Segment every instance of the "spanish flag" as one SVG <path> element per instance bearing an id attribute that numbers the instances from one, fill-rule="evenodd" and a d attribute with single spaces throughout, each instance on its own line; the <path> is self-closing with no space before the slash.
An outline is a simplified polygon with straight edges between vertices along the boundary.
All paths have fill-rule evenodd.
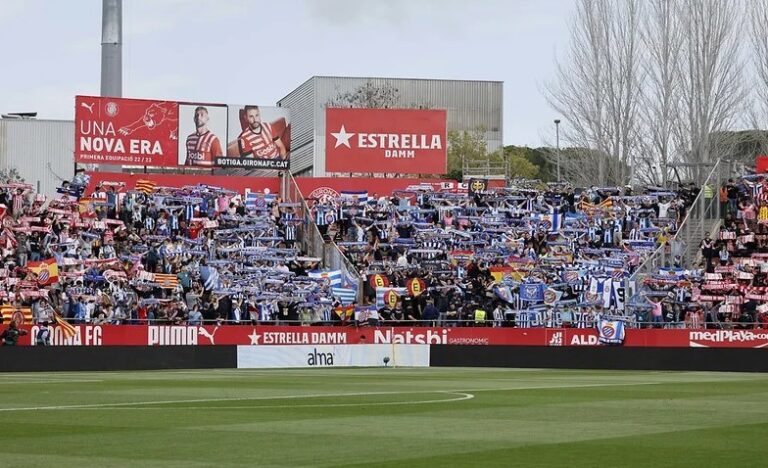
<path id="1" fill-rule="evenodd" d="M 54 318 L 57 325 L 61 327 L 62 332 L 65 338 L 70 338 L 76 335 L 77 329 L 72 325 L 62 318 L 59 314 L 54 312 Z"/>
<path id="2" fill-rule="evenodd" d="M 492 266 L 489 270 L 491 275 L 495 282 L 500 282 L 505 278 L 503 277 L 511 276 L 514 270 L 511 266 Z"/>
<path id="3" fill-rule="evenodd" d="M 354 316 L 355 310 L 353 306 L 350 305 L 346 306 L 342 306 L 336 307 L 334 311 L 339 318 L 343 321 L 351 320 Z"/>
<path id="4" fill-rule="evenodd" d="M 58 283 L 59 279 L 58 267 L 55 259 L 50 258 L 40 261 L 27 263 L 27 268 L 37 275 L 38 286 L 46 286 Z"/>
<path id="5" fill-rule="evenodd" d="M 144 179 L 140 179 L 136 181 L 135 190 L 142 192 L 148 195 L 152 193 L 157 185 L 157 183 L 153 181 Z"/>
<path id="6" fill-rule="evenodd" d="M 23 308 L 10 305 L 2 305 L 0 308 L 0 314 L 2 314 L 2 323 L 10 323 L 11 321 L 15 321 L 17 325 L 33 324 L 33 315 L 30 307 Z"/>

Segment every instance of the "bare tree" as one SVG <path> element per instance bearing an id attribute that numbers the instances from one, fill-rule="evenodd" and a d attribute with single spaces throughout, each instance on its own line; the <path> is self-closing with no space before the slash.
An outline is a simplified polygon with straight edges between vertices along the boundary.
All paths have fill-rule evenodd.
<path id="1" fill-rule="evenodd" d="M 681 148 L 683 158 L 690 163 L 711 163 L 737 143 L 727 138 L 713 140 L 712 136 L 717 132 L 733 129 L 742 110 L 746 95 L 743 80 L 740 46 L 741 39 L 739 27 L 742 16 L 741 2 L 733 1 L 729 2 L 716 0 L 683 0 L 679 13 L 684 35 L 682 54 L 681 93 L 683 118 L 677 128 L 676 137 Z"/>
<path id="2" fill-rule="evenodd" d="M 0 183 L 12 183 L 19 182 L 23 183 L 25 180 L 20 174 L 17 168 L 13 167 L 8 168 L 4 168 L 0 169 Z"/>
<path id="3" fill-rule="evenodd" d="M 564 118 L 563 140 L 575 148 L 582 148 L 583 152 L 574 160 L 566 161 L 562 168 L 566 177 L 576 184 L 585 181 L 594 185 L 596 174 L 598 184 L 622 183 L 629 179 L 629 168 L 638 146 L 638 104 L 640 100 L 642 75 L 640 41 L 641 3 L 637 0 L 580 0 L 577 4 L 574 21 L 571 26 L 571 42 L 566 60 L 558 60 L 555 81 L 545 87 L 548 102 Z"/>
<path id="4" fill-rule="evenodd" d="M 326 103 L 327 107 L 377 108 L 395 108 L 400 106 L 400 93 L 398 89 L 386 82 L 379 86 L 371 81 L 368 81 L 362 85 L 349 92 L 340 92 Z"/>
<path id="5" fill-rule="evenodd" d="M 677 159 L 677 151 L 673 134 L 680 121 L 680 105 L 681 79 L 680 60 L 683 41 L 682 30 L 678 3 L 671 0 L 649 0 L 646 5 L 642 31 L 642 43 L 646 52 L 644 64 L 644 81 L 640 113 L 642 133 L 640 140 L 640 150 L 633 166 L 636 181 L 647 184 L 666 185 L 670 163 Z"/>
<path id="6" fill-rule="evenodd" d="M 749 33 L 751 48 L 752 67 L 754 84 L 751 88 L 753 98 L 748 101 L 752 104 L 749 109 L 750 123 L 754 129 L 768 129 L 768 0 L 752 0 L 747 11 L 749 22 Z M 757 152 L 764 154 L 768 149 L 768 142 L 763 138 L 759 138 L 760 144 Z M 758 132 L 757 135 L 765 135 L 765 132 Z"/>

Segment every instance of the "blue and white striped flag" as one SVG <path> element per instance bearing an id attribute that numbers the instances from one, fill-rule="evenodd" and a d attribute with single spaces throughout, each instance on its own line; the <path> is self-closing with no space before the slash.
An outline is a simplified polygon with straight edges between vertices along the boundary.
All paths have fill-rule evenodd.
<path id="1" fill-rule="evenodd" d="M 356 196 L 358 203 L 367 203 L 368 199 L 368 192 L 363 190 L 364 191 L 340 191 L 341 198 L 347 201 L 352 201 Z"/>
<path id="2" fill-rule="evenodd" d="M 201 279 L 203 283 L 204 289 L 208 291 L 216 289 L 219 287 L 220 277 L 218 272 L 215 267 L 207 266 L 200 266 L 200 273 Z"/>
<path id="3" fill-rule="evenodd" d="M 342 272 L 339 270 L 312 270 L 307 272 L 308 276 L 312 278 L 324 278 L 329 280 L 331 286 L 337 288 L 342 286 Z"/>
<path id="4" fill-rule="evenodd" d="M 333 295 L 344 305 L 349 305 L 356 301 L 356 290 L 349 288 L 345 288 L 333 287 L 332 290 Z"/>
<path id="5" fill-rule="evenodd" d="M 268 204 L 272 202 L 276 199 L 276 194 L 266 194 L 255 192 L 247 192 L 245 199 L 245 206 L 247 210 L 253 210 L 260 207 L 264 207 Z"/>
<path id="6" fill-rule="evenodd" d="M 381 308 L 385 307 L 385 295 L 388 291 L 392 290 L 400 296 L 401 298 L 407 295 L 407 289 L 403 287 L 387 287 L 385 288 L 376 288 L 376 307 Z"/>

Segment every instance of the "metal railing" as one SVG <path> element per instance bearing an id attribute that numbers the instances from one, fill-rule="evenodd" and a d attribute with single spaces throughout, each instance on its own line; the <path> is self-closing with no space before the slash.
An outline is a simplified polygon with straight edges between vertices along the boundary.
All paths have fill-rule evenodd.
<path id="1" fill-rule="evenodd" d="M 676 255 L 680 255 L 681 261 L 690 266 L 691 261 L 699 247 L 699 243 L 704 236 L 714 230 L 720 220 L 719 190 L 727 176 L 723 171 L 724 166 L 719 159 L 703 183 L 698 193 L 674 235 L 666 244 L 661 245 L 638 267 L 630 278 L 630 283 L 634 286 L 645 277 L 658 272 L 660 268 L 672 266 Z M 707 199 L 705 187 L 711 187 L 712 198 Z"/>
<path id="2" fill-rule="evenodd" d="M 302 251 L 307 253 L 307 255 L 324 259 L 324 244 L 323 239 L 313 219 L 311 210 L 307 204 L 293 176 L 290 172 L 285 172 L 281 180 L 281 198 L 286 202 L 301 204 L 300 212 L 303 220 L 302 228 L 299 233 L 299 237 L 298 241 Z"/>
<path id="3" fill-rule="evenodd" d="M 589 330 L 595 328 L 597 324 L 591 324 L 587 326 L 576 326 L 567 324 L 522 326 L 516 325 L 515 319 L 495 320 L 487 317 L 485 320 L 465 319 L 405 320 L 391 320 L 375 319 L 358 322 L 354 320 L 345 321 L 333 320 L 275 320 L 269 321 L 247 320 L 234 321 L 230 320 L 204 320 L 200 323 L 189 324 L 182 320 L 154 319 L 131 319 L 121 320 L 120 324 L 108 323 L 85 322 L 72 319 L 65 319 L 72 325 L 104 325 L 127 326 L 159 325 L 176 326 L 221 325 L 238 326 L 321 326 L 390 327 L 460 327 L 491 326 L 496 325 L 507 328 L 565 328 Z M 634 321 L 627 319 L 625 323 L 628 328 L 685 329 L 730 329 L 739 330 L 764 329 L 768 330 L 768 324 L 760 322 L 739 322 L 699 321 L 695 327 L 681 320 L 660 322 L 642 321 Z"/>
<path id="4" fill-rule="evenodd" d="M 322 267 L 334 270 L 340 270 L 344 279 L 357 285 L 358 297 L 358 303 L 362 298 L 362 276 L 350 261 L 333 241 L 329 239 L 324 239 L 315 222 L 311 209 L 308 205 L 293 175 L 286 171 L 281 186 L 281 195 L 283 199 L 292 203 L 301 203 L 304 228 L 300 236 L 300 244 L 302 248 L 308 255 L 320 258 Z"/>
<path id="5" fill-rule="evenodd" d="M 464 160 L 462 164 L 462 172 L 465 178 L 468 177 L 477 177 L 504 178 L 508 178 L 508 166 L 503 162 L 491 162 L 490 160 L 486 159 L 487 160 L 473 161 Z"/>

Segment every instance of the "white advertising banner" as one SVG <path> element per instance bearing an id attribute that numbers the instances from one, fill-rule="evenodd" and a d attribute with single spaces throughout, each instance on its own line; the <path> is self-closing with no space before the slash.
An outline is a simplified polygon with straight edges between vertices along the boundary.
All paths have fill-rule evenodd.
<path id="1" fill-rule="evenodd" d="M 337 345 L 275 346 L 238 346 L 237 355 L 237 368 L 280 368 L 313 367 L 375 367 L 390 366 L 413 367 L 429 367 L 430 345 L 369 345 Z"/>

